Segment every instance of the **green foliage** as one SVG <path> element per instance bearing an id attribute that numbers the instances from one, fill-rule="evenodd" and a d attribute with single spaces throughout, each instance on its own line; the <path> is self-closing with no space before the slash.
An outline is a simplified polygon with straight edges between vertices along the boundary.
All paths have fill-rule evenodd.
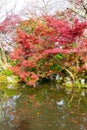
<path id="1" fill-rule="evenodd" d="M 46 60 L 47 59 L 43 58 L 37 62 L 39 63 L 37 64 L 42 64 L 46 62 Z"/>
<path id="2" fill-rule="evenodd" d="M 61 54 L 56 54 L 54 57 L 55 60 L 62 59 L 63 59 L 63 55 Z"/>
<path id="3" fill-rule="evenodd" d="M 9 76 L 13 75 L 13 72 L 10 70 L 7 69 L 1 72 L 3 73 L 0 74 L 4 75 Z"/>
<path id="4" fill-rule="evenodd" d="M 3 70 L 0 75 L 0 83 L 9 83 L 7 82 L 14 84 L 18 82 L 19 82 L 19 80 L 18 76 L 15 76 L 11 70 L 7 69 L 5 70 Z"/>
<path id="5" fill-rule="evenodd" d="M 10 60 L 10 65 L 12 66 L 14 66 L 20 61 L 16 60 Z"/>
<path id="6" fill-rule="evenodd" d="M 50 66 L 51 71 L 52 70 L 56 70 L 55 71 L 57 70 L 58 72 L 62 71 L 62 67 L 56 64 L 54 64 Z"/>
<path id="7" fill-rule="evenodd" d="M 0 73 L 0 83 L 7 83 L 7 76 L 5 75 L 1 75 Z"/>

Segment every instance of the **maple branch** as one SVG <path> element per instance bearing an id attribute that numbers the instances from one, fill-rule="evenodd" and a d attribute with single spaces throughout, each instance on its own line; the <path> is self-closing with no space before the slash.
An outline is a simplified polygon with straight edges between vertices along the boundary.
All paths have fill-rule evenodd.
<path id="1" fill-rule="evenodd" d="M 74 80 L 74 77 L 72 73 L 66 68 L 64 68 L 70 75 L 73 80 Z"/>
<path id="2" fill-rule="evenodd" d="M 83 8 L 84 8 L 85 12 L 86 15 L 87 13 L 87 7 L 86 9 L 87 2 L 85 5 L 84 2 L 85 1 L 81 0 Z"/>
<path id="3" fill-rule="evenodd" d="M 80 11 L 74 7 L 72 6 L 70 9 L 75 13 L 79 15 L 81 17 L 87 20 L 87 12 L 86 14 Z"/>

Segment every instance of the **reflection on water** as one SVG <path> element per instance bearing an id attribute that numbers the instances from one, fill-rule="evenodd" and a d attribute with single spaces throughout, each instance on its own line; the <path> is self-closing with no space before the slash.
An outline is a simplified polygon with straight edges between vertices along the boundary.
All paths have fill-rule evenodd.
<path id="1" fill-rule="evenodd" d="M 31 88 L 27 87 L 25 88 L 21 86 L 23 85 L 19 85 L 19 88 L 15 90 L 8 88 L 10 89 L 0 89 L 0 130 L 87 130 L 87 104 L 86 97 L 82 97 L 81 100 L 79 107 L 78 104 L 77 106 L 78 102 L 79 99 L 77 98 L 73 100 L 72 104 L 66 104 L 68 103 L 70 99 L 70 95 L 66 95 L 60 88 L 59 86 L 51 83 L 47 84 L 41 84 L 43 85 L 36 87 L 38 88 Z"/>

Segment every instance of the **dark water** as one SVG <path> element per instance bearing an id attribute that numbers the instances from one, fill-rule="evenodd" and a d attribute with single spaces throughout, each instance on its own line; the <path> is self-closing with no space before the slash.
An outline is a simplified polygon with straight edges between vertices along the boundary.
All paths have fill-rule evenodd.
<path id="1" fill-rule="evenodd" d="M 0 85 L 0 130 L 87 130 L 87 96 L 79 96 L 75 94 L 74 96 L 68 95 L 62 90 L 61 90 L 59 86 L 54 84 L 55 83 L 47 83 L 49 84 L 44 84 L 40 85 L 36 88 L 32 88 L 26 87 L 23 85 L 16 86 L 9 85 L 7 86 L 3 84 Z M 72 101 L 72 102 L 69 101 L 73 100 Z"/>

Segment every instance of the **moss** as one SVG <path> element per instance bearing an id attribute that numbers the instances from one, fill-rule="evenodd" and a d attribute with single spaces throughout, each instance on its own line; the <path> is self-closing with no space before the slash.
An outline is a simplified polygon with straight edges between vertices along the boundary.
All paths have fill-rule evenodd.
<path id="1" fill-rule="evenodd" d="M 12 84 L 16 83 L 20 82 L 19 81 L 18 77 L 14 75 L 10 76 L 4 75 L 0 75 L 0 83 L 14 83 Z"/>
<path id="2" fill-rule="evenodd" d="M 7 76 L 3 75 L 0 75 L 0 83 L 6 83 L 7 81 Z"/>

